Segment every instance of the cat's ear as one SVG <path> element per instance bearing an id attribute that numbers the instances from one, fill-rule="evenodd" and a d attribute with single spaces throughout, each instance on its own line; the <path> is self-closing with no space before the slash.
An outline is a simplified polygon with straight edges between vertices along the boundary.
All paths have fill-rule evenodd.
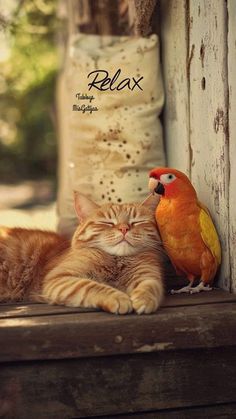
<path id="1" fill-rule="evenodd" d="M 157 194 L 151 194 L 139 205 L 141 206 L 145 206 L 152 210 L 152 211 L 156 211 L 155 210 L 158 205 L 160 200 L 160 196 Z"/>
<path id="2" fill-rule="evenodd" d="M 99 208 L 99 206 L 83 194 L 77 191 L 74 191 L 74 205 L 76 213 L 80 222 L 82 222 L 88 217 L 97 209 Z"/>

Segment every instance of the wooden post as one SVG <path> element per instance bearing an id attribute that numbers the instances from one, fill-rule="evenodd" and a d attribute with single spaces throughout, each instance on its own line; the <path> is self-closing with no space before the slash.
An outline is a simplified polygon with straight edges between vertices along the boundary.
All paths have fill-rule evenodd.
<path id="1" fill-rule="evenodd" d="M 190 168 L 191 178 L 198 192 L 199 198 L 209 208 L 217 227 L 221 240 L 223 259 L 221 271 L 221 286 L 226 289 L 230 289 L 229 248 L 229 222 L 228 203 L 229 193 L 228 189 L 229 179 L 228 126 L 228 95 L 227 72 L 227 16 L 226 3 L 219 0 L 212 1 L 208 0 L 190 0 L 189 5 L 189 48 L 193 53 L 189 67 L 190 87 L 190 145 L 191 149 L 190 160 Z"/>
<path id="2" fill-rule="evenodd" d="M 81 32 L 90 34 L 111 35 L 131 35 L 148 36 L 152 31 L 152 17 L 157 1 L 158 0 L 119 0 L 115 1 L 105 0 L 68 0 L 68 17 L 69 33 Z"/>
<path id="3" fill-rule="evenodd" d="M 236 120 L 235 116 L 236 102 L 236 45 L 236 4 L 235 0 L 228 0 L 228 75 L 229 97 L 229 105 L 228 109 L 229 125 L 228 139 L 229 143 L 230 168 L 229 185 L 229 227 L 230 249 L 230 265 L 232 282 L 231 287 L 232 291 L 236 293 L 236 258 L 235 254 L 236 244 L 236 171 Z"/>
<path id="4" fill-rule="evenodd" d="M 168 8 L 166 1 L 161 0 L 161 30 L 162 52 L 163 74 L 165 93 L 164 124 L 164 135 L 168 161 L 168 165 L 183 171 L 189 175 L 189 107 L 188 64 L 188 26 L 186 18 L 186 0 L 181 0 L 177 1 L 173 0 L 168 1 Z"/>
<path id="5" fill-rule="evenodd" d="M 231 0 L 227 3 L 220 0 L 171 0 L 167 2 L 161 0 L 161 11 L 162 56 L 166 101 L 166 106 L 164 114 L 165 136 L 168 164 L 189 173 L 191 179 L 198 192 L 199 197 L 210 209 L 220 235 L 223 254 L 223 262 L 220 274 L 220 285 L 224 288 L 236 292 L 236 258 L 235 254 L 236 236 L 236 196 L 235 189 L 236 167 L 235 159 L 236 151 L 236 142 L 235 138 L 236 122 L 234 112 L 236 105 L 236 83 L 235 79 L 236 65 L 236 55 L 235 51 L 236 33 L 235 27 L 236 11 L 235 1 Z"/>
<path id="6" fill-rule="evenodd" d="M 156 0 L 129 0 L 128 4 L 129 8 L 129 12 L 130 26 L 133 30 L 134 35 L 145 36 L 149 35 L 152 31 L 151 20 L 156 4 Z"/>

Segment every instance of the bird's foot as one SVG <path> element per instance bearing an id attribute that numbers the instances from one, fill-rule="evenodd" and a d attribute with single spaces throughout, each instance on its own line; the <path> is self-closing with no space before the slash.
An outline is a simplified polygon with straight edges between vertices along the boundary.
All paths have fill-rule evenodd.
<path id="1" fill-rule="evenodd" d="M 211 291 L 213 288 L 208 285 L 205 286 L 203 282 L 200 282 L 196 287 L 192 287 L 192 288 L 190 292 L 191 294 L 198 293 L 202 291 Z"/>
<path id="2" fill-rule="evenodd" d="M 172 289 L 171 292 L 171 294 L 177 294 L 186 293 L 190 293 L 193 288 L 192 289 L 192 284 L 190 284 L 180 289 L 176 290 Z"/>
<path id="3" fill-rule="evenodd" d="M 192 288 L 192 284 L 189 284 L 189 285 L 182 288 L 178 290 L 171 290 L 171 294 L 179 294 L 184 293 L 193 294 L 198 293 L 202 291 L 211 291 L 212 289 L 213 288 L 208 285 L 204 286 L 203 282 L 200 282 L 197 286 L 193 287 Z"/>

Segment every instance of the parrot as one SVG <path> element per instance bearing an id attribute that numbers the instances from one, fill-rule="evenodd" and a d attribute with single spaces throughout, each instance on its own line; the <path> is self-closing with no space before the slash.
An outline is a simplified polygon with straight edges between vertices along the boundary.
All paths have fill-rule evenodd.
<path id="1" fill-rule="evenodd" d="M 160 197 L 160 201 L 156 208 L 155 213 L 156 220 L 164 247 L 176 272 L 177 275 L 184 275 L 189 281 L 188 285 L 178 290 L 171 290 L 171 294 L 180 293 L 187 293 L 191 294 L 203 291 L 210 291 L 216 273 L 221 263 L 221 248 L 219 238 L 208 209 L 198 200 L 196 191 L 188 177 L 180 171 L 172 168 L 165 167 L 161 167 L 150 170 L 149 177 L 149 189 L 152 194 L 157 193 Z M 198 285 L 193 286 L 197 278 L 199 280 Z"/>

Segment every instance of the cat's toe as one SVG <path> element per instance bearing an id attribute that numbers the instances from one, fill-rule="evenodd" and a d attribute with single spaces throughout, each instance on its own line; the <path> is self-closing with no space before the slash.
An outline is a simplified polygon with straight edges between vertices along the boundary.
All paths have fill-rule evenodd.
<path id="1" fill-rule="evenodd" d="M 152 313 L 156 311 L 158 307 L 158 302 L 153 300 L 154 299 L 148 299 L 144 297 L 140 297 L 138 298 L 134 297 L 132 298 L 131 296 L 134 311 L 138 314 L 148 314 Z"/>
<path id="2" fill-rule="evenodd" d="M 124 293 L 120 292 L 117 291 L 116 293 L 109 297 L 105 303 L 102 308 L 106 311 L 116 314 L 126 314 L 130 313 L 133 309 L 132 303 L 129 297 L 129 296 Z"/>
<path id="3" fill-rule="evenodd" d="M 128 295 L 125 295 L 125 297 L 123 297 L 120 299 L 119 300 L 119 306 L 118 313 L 121 314 L 125 314 L 129 313 L 133 311 L 133 308 L 132 303 Z"/>

